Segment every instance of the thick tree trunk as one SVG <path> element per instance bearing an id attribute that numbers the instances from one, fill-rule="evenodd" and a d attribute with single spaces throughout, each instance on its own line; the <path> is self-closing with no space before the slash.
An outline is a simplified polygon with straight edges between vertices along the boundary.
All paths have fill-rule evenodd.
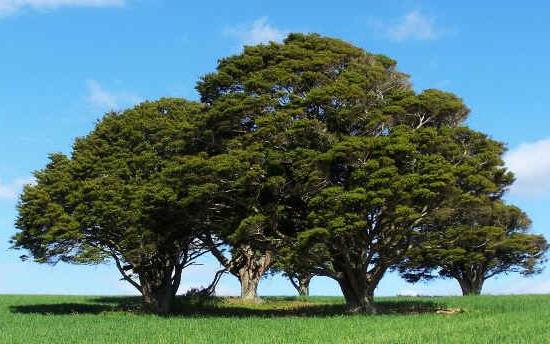
<path id="1" fill-rule="evenodd" d="M 259 283 L 260 279 L 255 277 L 250 277 L 251 271 L 247 271 L 240 275 L 239 279 L 241 286 L 241 293 L 240 295 L 241 299 L 248 301 L 259 301 L 257 290 Z"/>
<path id="2" fill-rule="evenodd" d="M 333 264 L 341 271 L 335 275 L 336 279 L 339 284 L 345 299 L 348 312 L 353 313 L 359 313 L 374 314 L 378 312 L 374 301 L 374 291 L 387 269 L 387 265 L 380 264 L 367 271 L 365 267 L 359 264 L 355 267 L 345 264 Z"/>
<path id="3" fill-rule="evenodd" d="M 480 295 L 483 286 L 484 280 L 482 279 L 476 279 L 472 280 L 472 279 L 463 278 L 461 279 L 457 279 L 461 288 L 463 296 L 470 295 Z"/>
<path id="4" fill-rule="evenodd" d="M 241 299 L 249 301 L 259 301 L 257 291 L 260 280 L 272 263 L 272 253 L 268 251 L 264 252 L 260 252 L 247 245 L 238 245 L 232 249 L 232 258 L 229 259 L 220 251 L 212 238 L 208 237 L 207 240 L 212 253 L 218 260 L 223 267 L 238 279 L 241 285 Z"/>
<path id="5" fill-rule="evenodd" d="M 358 313 L 375 314 L 377 311 L 373 301 L 369 296 L 367 289 L 363 283 L 356 284 L 357 280 L 353 281 L 346 279 L 340 279 L 338 282 L 339 284 L 345 299 L 347 311 L 351 313 Z"/>
<path id="6" fill-rule="evenodd" d="M 257 290 L 260 281 L 271 264 L 271 252 L 258 253 L 248 246 L 245 246 L 239 250 L 238 257 L 233 258 L 238 261 L 237 267 L 239 267 L 236 271 L 232 271 L 239 279 L 241 286 L 241 299 L 248 301 L 259 301 Z"/>
<path id="7" fill-rule="evenodd" d="M 171 312 L 174 303 L 175 297 L 180 285 L 182 268 L 178 265 L 172 266 L 168 264 L 161 268 L 138 272 L 141 289 L 140 287 L 143 298 L 143 307 L 145 311 L 161 315 L 167 314 Z"/>
<path id="8" fill-rule="evenodd" d="M 175 294 L 170 286 L 160 286 L 162 287 L 146 286 L 144 285 L 142 288 L 143 302 L 144 307 L 143 307 L 145 311 L 162 315 L 171 313 L 175 297 Z"/>

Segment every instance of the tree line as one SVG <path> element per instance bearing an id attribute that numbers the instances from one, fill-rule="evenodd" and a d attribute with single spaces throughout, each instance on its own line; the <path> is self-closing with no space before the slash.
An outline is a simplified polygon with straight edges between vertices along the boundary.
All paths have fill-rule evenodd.
<path id="1" fill-rule="evenodd" d="M 21 258 L 47 263 L 97 264 L 113 260 L 122 277 L 142 294 L 145 310 L 161 314 L 170 312 L 185 269 L 207 252 L 218 259 L 222 267 L 202 292 L 212 294 L 222 274 L 231 273 L 241 282 L 241 298 L 256 301 L 258 282 L 269 272 L 283 272 L 302 295 L 308 293 L 311 277 L 324 275 L 338 282 L 350 312 L 375 312 L 374 291 L 384 274 L 393 269 L 412 282 L 440 277 L 457 279 L 464 294 L 479 294 L 486 279 L 505 272 L 539 273 L 548 245 L 543 236 L 529 233 L 530 220 L 522 210 L 505 202 L 502 197 L 515 179 L 503 164 L 504 144 L 465 125 L 469 110 L 456 95 L 434 89 L 414 92 L 408 75 L 397 70 L 395 61 L 383 55 L 372 54 L 339 39 L 294 33 L 283 42 L 248 46 L 240 54 L 221 59 L 215 72 L 203 76 L 197 83 L 200 101 L 169 98 L 145 102 L 125 111 L 106 113 L 89 134 L 75 140 L 71 154 L 52 153 L 46 166 L 35 173 L 36 184 L 26 186 L 19 201 L 13 247 L 29 252 Z"/>

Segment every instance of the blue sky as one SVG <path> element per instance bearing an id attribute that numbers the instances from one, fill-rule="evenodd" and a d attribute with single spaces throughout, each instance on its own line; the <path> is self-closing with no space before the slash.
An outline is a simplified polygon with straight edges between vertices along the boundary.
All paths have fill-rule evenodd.
<path id="1" fill-rule="evenodd" d="M 14 233 L 15 206 L 21 186 L 30 180 L 32 171 L 43 167 L 50 152 L 69 152 L 74 138 L 88 132 L 106 110 L 124 108 L 142 100 L 170 96 L 198 99 L 193 85 L 200 76 L 214 69 L 218 58 L 239 52 L 242 45 L 282 39 L 287 32 L 316 32 L 350 41 L 372 52 L 383 53 L 398 60 L 400 70 L 411 75 L 415 89 L 437 88 L 458 93 L 472 110 L 469 125 L 507 143 L 510 150 L 505 158 L 519 180 L 506 198 L 524 209 L 533 218 L 533 231 L 550 236 L 550 118 L 549 113 L 550 47 L 547 43 L 550 6 L 545 0 L 520 4 L 514 1 L 487 2 L 471 1 L 338 1 L 329 7 L 318 1 L 212 1 L 192 2 L 161 0 L 0 0 L 0 293 L 114 294 L 133 293 L 132 289 L 119 280 L 116 270 L 111 266 L 75 266 L 60 264 L 54 267 L 19 261 L 20 252 L 9 250 L 8 238 Z M 550 292 L 550 268 L 542 274 L 528 280 L 512 275 L 488 281 L 483 290 L 487 293 L 515 293 Z M 460 293 L 455 281 L 438 281 L 425 284 L 409 285 L 393 274 L 387 274 L 377 290 L 377 295 L 394 295 L 398 293 L 447 294 Z M 217 266 L 213 259 L 206 257 L 202 265 L 185 272 L 181 290 L 208 283 Z M 285 280 L 275 277 L 261 281 L 260 294 L 292 294 L 294 289 Z M 339 294 L 337 284 L 319 277 L 312 282 L 312 294 Z M 227 275 L 220 285 L 220 294 L 236 294 L 239 283 Z"/>

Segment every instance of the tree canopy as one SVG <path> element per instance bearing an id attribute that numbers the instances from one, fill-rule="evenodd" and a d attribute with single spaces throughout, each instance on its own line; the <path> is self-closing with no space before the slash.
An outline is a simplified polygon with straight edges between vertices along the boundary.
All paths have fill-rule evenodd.
<path id="1" fill-rule="evenodd" d="M 215 73 L 206 75 L 198 84 L 201 100 L 208 105 L 207 130 L 217 144 L 217 151 L 234 147 L 258 151 L 262 158 L 258 165 L 263 177 L 251 216 L 256 226 L 246 228 L 261 228 L 262 237 L 247 237 L 247 245 L 273 243 L 278 253 L 297 254 L 302 263 L 310 262 L 310 269 L 321 269 L 323 275 L 332 277 L 340 283 L 351 309 L 364 310 L 372 299 L 372 292 L 387 269 L 401 257 L 421 222 L 454 184 L 454 171 L 442 152 L 430 146 L 432 141 L 448 134 L 448 129 L 460 126 L 469 111 L 457 96 L 437 90 L 427 90 L 417 95 L 411 88 L 407 76 L 396 70 L 396 62 L 387 57 L 370 53 L 342 41 L 315 35 L 290 34 L 283 44 L 274 43 L 245 48 L 243 53 L 221 60 Z M 315 253 L 316 262 L 305 259 L 313 246 L 324 251 Z M 296 253 L 291 248 L 300 248 Z"/>
<path id="2" fill-rule="evenodd" d="M 407 259 L 400 263 L 400 269 L 404 278 L 410 282 L 416 282 L 422 279 L 428 280 L 438 276 L 457 280 L 464 295 L 479 294 L 486 280 L 497 275 L 505 273 L 518 272 L 524 275 L 530 275 L 540 272 L 548 244 L 543 236 L 530 234 L 527 231 L 531 223 L 527 215 L 518 208 L 507 204 L 500 200 L 480 199 L 471 199 L 453 204 L 454 208 L 446 208 L 438 219 L 431 223 L 435 226 L 441 226 L 440 230 L 429 233 L 420 244 L 411 249 Z"/>
<path id="3" fill-rule="evenodd" d="M 60 261 L 84 264 L 100 263 L 112 258 L 124 279 L 143 293 L 145 304 L 157 313 L 170 311 L 171 301 L 179 286 L 182 270 L 206 251 L 198 239 L 203 228 L 203 205 L 215 186 L 214 180 L 208 180 L 208 162 L 204 155 L 196 154 L 193 117 L 200 113 L 202 105 L 177 99 L 163 99 L 156 102 L 146 102 L 122 113 L 108 113 L 89 135 L 76 140 L 70 157 L 58 153 L 50 156 L 50 163 L 42 170 L 35 173 L 36 185 L 26 187 L 21 198 L 16 226 L 20 231 L 12 238 L 15 248 L 27 248 L 36 261 L 54 263 Z"/>
<path id="4" fill-rule="evenodd" d="M 468 128 L 460 128 L 449 135 L 450 144 L 434 141 L 438 148 L 447 147 L 444 152 L 445 157 L 454 164 L 457 183 L 453 191 L 432 215 L 429 221 L 431 231 L 424 231 L 419 240 L 406 258 L 398 265 L 403 276 L 412 283 L 422 279 L 430 279 L 437 275 L 447 278 L 453 278 L 458 281 L 464 294 L 479 294 L 485 280 L 499 274 L 513 272 L 521 272 L 531 274 L 539 272 L 548 246 L 544 237 L 527 233 L 531 222 L 526 214 L 516 207 L 505 203 L 502 198 L 514 180 L 513 174 L 506 169 L 502 157 L 505 151 L 504 145 Z"/>
<path id="5" fill-rule="evenodd" d="M 502 162 L 504 145 L 464 125 L 470 110 L 456 94 L 433 89 L 416 92 L 392 58 L 368 52 L 339 39 L 294 33 L 281 42 L 245 47 L 242 53 L 221 59 L 215 71 L 202 77 L 197 85 L 201 103 L 169 98 L 144 103 L 121 113 L 108 113 L 88 136 L 76 140 L 71 157 L 54 153 L 45 169 L 36 173 L 37 184 L 26 188 L 21 198 L 14 247 L 28 249 L 35 260 L 43 262 L 63 261 L 88 264 L 113 259 L 125 279 L 143 293 L 146 305 L 157 312 L 168 312 L 181 278 L 181 270 L 209 250 L 229 272 L 240 280 L 242 298 L 256 300 L 258 283 L 270 269 L 287 273 L 299 290 L 314 275 L 331 277 L 339 284 L 350 312 L 375 312 L 373 293 L 384 274 L 391 268 L 398 269 L 409 281 L 441 275 L 458 279 L 465 290 L 481 290 L 478 281 L 509 271 L 538 272 L 547 244 L 543 237 L 526 233 L 529 221 L 522 211 L 501 201 L 513 178 Z M 475 268 L 475 279 L 463 277 Z"/>

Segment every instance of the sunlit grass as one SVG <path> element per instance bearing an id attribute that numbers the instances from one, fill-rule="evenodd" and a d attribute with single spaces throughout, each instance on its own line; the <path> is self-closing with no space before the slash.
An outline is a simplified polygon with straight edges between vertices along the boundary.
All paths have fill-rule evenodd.
<path id="1" fill-rule="evenodd" d="M 142 314 L 139 310 L 139 299 L 118 297 L 52 296 L 0 296 L 0 343 L 307 343 L 550 343 L 550 295 L 413 298 L 378 298 L 381 314 L 372 316 L 351 316 L 344 313 L 341 297 L 316 297 L 305 299 L 279 297 L 266 299 L 262 304 L 247 304 L 231 298 L 220 298 L 203 301 L 180 298 L 176 314 L 166 317 Z M 462 311 L 448 315 L 436 313 L 444 308 Z"/>

